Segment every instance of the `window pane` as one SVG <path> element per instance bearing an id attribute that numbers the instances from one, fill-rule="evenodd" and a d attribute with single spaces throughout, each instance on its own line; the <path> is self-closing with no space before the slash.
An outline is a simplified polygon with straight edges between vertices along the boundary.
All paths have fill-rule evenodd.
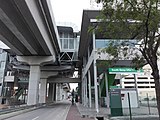
<path id="1" fill-rule="evenodd" d="M 64 38 L 68 38 L 68 34 L 64 33 Z"/>
<path id="2" fill-rule="evenodd" d="M 63 39 L 63 49 L 68 49 L 68 40 L 67 39 Z"/>
<path id="3" fill-rule="evenodd" d="M 73 34 L 69 34 L 69 38 L 73 38 Z"/>
<path id="4" fill-rule="evenodd" d="M 62 49 L 62 39 L 60 39 L 61 47 Z"/>
<path id="5" fill-rule="evenodd" d="M 69 39 L 69 49 L 74 49 L 74 39 Z"/>
<path id="6" fill-rule="evenodd" d="M 60 31 L 59 36 L 61 39 L 63 34 L 61 32 Z"/>

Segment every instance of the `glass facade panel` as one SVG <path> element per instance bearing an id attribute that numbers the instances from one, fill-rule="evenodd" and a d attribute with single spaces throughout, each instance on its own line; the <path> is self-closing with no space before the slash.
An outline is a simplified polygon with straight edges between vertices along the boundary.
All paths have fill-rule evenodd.
<path id="1" fill-rule="evenodd" d="M 68 39 L 63 39 L 63 49 L 68 49 Z"/>
<path id="2" fill-rule="evenodd" d="M 96 48 L 102 48 L 107 46 L 109 42 L 108 40 L 96 40 Z"/>
<path id="3" fill-rule="evenodd" d="M 59 37 L 62 38 L 63 34 L 64 33 L 59 33 Z"/>
<path id="4" fill-rule="evenodd" d="M 62 47 L 62 39 L 60 39 L 61 49 Z"/>
<path id="5" fill-rule="evenodd" d="M 74 34 L 66 33 L 64 33 L 60 35 L 61 48 L 67 50 L 73 50 L 78 47 L 74 46 L 76 45 L 77 39 L 74 38 Z"/>
<path id="6" fill-rule="evenodd" d="M 73 34 L 69 34 L 69 38 L 73 38 L 74 37 Z"/>
<path id="7" fill-rule="evenodd" d="M 134 47 L 137 42 L 137 40 L 128 40 L 126 39 L 122 40 L 108 39 L 96 39 L 96 48 L 103 48 L 107 46 L 111 43 L 114 43 L 112 44 L 116 45 L 122 44 L 128 46 L 133 46 Z"/>
<path id="8" fill-rule="evenodd" d="M 74 39 L 69 39 L 69 49 L 74 49 Z"/>
<path id="9" fill-rule="evenodd" d="M 68 34 L 65 34 L 64 32 L 64 38 L 68 38 Z"/>

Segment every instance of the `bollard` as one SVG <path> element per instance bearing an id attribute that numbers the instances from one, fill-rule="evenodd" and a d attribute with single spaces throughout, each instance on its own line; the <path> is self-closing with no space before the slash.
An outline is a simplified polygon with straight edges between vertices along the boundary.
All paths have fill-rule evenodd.
<path id="1" fill-rule="evenodd" d="M 149 115 L 151 114 L 150 109 L 149 101 L 148 92 L 147 94 L 147 103 L 148 107 Z"/>

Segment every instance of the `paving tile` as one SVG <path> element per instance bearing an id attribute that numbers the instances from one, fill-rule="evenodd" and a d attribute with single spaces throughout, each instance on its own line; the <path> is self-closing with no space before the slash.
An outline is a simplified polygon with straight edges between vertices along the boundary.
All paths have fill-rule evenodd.
<path id="1" fill-rule="evenodd" d="M 70 109 L 68 113 L 67 118 L 66 120 L 94 120 L 94 118 L 90 118 L 85 116 L 81 116 L 78 110 L 76 105 L 71 105 Z"/>

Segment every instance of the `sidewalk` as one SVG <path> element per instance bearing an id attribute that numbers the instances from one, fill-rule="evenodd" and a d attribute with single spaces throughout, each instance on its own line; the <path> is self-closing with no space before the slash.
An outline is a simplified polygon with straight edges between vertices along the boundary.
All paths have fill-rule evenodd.
<path id="1" fill-rule="evenodd" d="M 99 113 L 96 112 L 95 108 L 90 108 L 86 107 L 79 103 L 76 103 L 77 107 L 78 110 L 81 116 L 92 117 L 96 118 L 97 117 L 103 117 L 104 119 L 105 120 L 109 120 L 107 119 L 114 120 L 129 120 L 129 109 L 127 108 L 123 108 L 123 115 L 125 116 L 119 116 L 115 117 L 111 116 L 111 112 L 110 109 L 108 109 L 104 107 L 100 107 L 99 109 Z M 131 109 L 133 120 L 158 120 L 158 111 L 156 107 L 150 107 L 150 114 L 149 111 L 148 107 L 142 106 L 138 107 L 140 108 L 133 108 Z"/>
<path id="2" fill-rule="evenodd" d="M 81 116 L 77 108 L 77 107 L 76 103 L 75 105 L 71 105 L 70 109 L 67 116 L 66 120 L 94 120 L 94 118 L 85 117 Z"/>
<path id="3" fill-rule="evenodd" d="M 103 117 L 108 118 L 108 117 L 110 114 L 110 109 L 104 107 L 100 107 L 99 109 L 99 113 L 96 113 L 98 112 L 94 109 L 96 108 L 92 108 L 86 107 L 79 103 L 76 104 L 79 111 L 81 115 L 82 116 L 97 117 Z"/>

